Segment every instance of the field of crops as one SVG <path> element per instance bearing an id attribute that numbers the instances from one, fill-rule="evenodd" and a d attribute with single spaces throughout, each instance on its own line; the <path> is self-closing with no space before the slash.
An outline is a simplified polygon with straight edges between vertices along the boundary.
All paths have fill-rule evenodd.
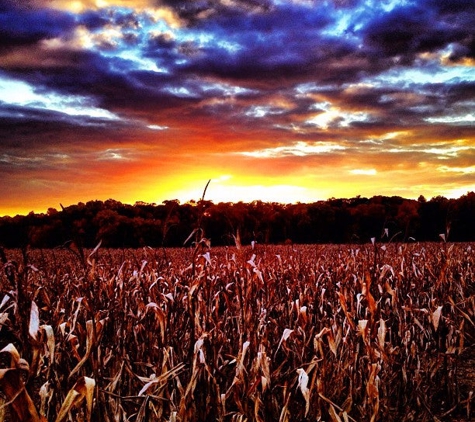
<path id="1" fill-rule="evenodd" d="M 54 250 L 4 251 L 0 279 L 0 364 L 0 421 L 258 421 L 403 421 L 470 420 L 473 416 L 475 309 L 475 248 L 467 244 L 432 243 L 347 245 L 269 246 L 211 248 L 203 241 L 196 247 L 177 249 L 110 250 L 101 248 L 85 251 L 72 247 Z"/>

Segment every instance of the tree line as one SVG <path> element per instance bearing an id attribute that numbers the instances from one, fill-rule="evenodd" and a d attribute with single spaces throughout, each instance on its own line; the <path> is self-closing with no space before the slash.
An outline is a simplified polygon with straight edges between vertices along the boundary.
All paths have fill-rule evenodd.
<path id="1" fill-rule="evenodd" d="M 347 199 L 332 198 L 324 201 L 290 204 L 256 201 L 252 202 L 220 203 L 204 200 L 181 203 L 177 200 L 169 200 L 159 204 L 139 202 L 129 205 L 111 199 L 104 201 L 95 200 L 57 209 L 51 208 L 45 213 L 31 213 L 27 215 L 7 216 L 0 218 L 0 245 L 7 248 L 15 248 L 28 246 L 38 248 L 55 248 L 73 240 L 83 247 L 94 247 L 101 239 L 103 247 L 173 247 L 182 246 L 194 230 L 199 230 L 200 236 L 210 240 L 213 245 L 234 245 L 237 240 L 246 245 L 253 241 L 264 244 L 295 243 L 365 243 L 374 237 L 379 241 L 436 241 L 442 238 L 452 241 L 475 241 L 475 193 L 471 192 L 457 199 L 450 199 L 440 196 L 427 200 L 422 196 L 416 200 L 393 196 L 356 197 Z"/>

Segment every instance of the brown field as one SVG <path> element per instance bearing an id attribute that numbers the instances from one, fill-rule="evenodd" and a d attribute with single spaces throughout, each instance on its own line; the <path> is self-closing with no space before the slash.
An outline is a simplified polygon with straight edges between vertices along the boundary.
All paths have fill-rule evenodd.
<path id="1" fill-rule="evenodd" d="M 6 251 L 0 277 L 0 364 L 0 421 L 237 421 L 423 421 L 470 420 L 473 416 L 475 309 L 474 283 L 475 247 L 468 244 L 410 244 L 275 246 L 210 248 L 202 241 L 196 248 L 84 251 L 72 248 L 58 250 Z"/>

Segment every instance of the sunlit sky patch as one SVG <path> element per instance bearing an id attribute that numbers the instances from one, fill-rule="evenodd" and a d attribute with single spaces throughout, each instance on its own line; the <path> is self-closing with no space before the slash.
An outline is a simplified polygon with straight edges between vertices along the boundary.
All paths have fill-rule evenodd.
<path id="1" fill-rule="evenodd" d="M 475 13 L 473 1 L 414 0 L 408 1 L 342 0 L 206 0 L 202 2 L 161 0 L 40 0 L 21 2 L 6 0 L 0 10 L 0 178 L 7 193 L 0 198 L 0 215 L 38 211 L 86 200 L 112 198 L 126 202 L 199 199 L 207 179 L 213 179 L 207 193 L 213 201 L 265 200 L 283 202 L 309 202 L 332 197 L 398 195 L 412 198 L 461 195 L 474 189 L 475 135 Z"/>
<path id="2" fill-rule="evenodd" d="M 50 91 L 45 91 L 35 92 L 34 87 L 20 80 L 5 78 L 0 75 L 0 102 L 4 102 L 5 106 L 12 105 L 28 108 L 55 111 L 73 116 L 87 116 L 92 118 L 105 119 L 118 119 L 119 117 L 107 110 L 93 106 L 94 100 L 85 96 L 73 95 L 64 95 Z"/>
<path id="3" fill-rule="evenodd" d="M 377 171 L 374 169 L 352 169 L 354 170 L 350 170 L 350 173 L 354 175 L 358 175 L 373 176 L 377 174 Z"/>
<path id="4" fill-rule="evenodd" d="M 441 166 L 437 169 L 442 172 L 450 172 L 466 174 L 475 174 L 475 165 L 471 165 L 473 166 L 463 167 L 456 167 Z"/>
<path id="5" fill-rule="evenodd" d="M 258 158 L 273 158 L 288 156 L 303 156 L 317 154 L 322 154 L 345 149 L 344 146 L 329 143 L 311 144 L 300 141 L 293 145 L 270 148 L 259 150 L 244 152 L 240 153 L 246 156 Z"/>
<path id="6" fill-rule="evenodd" d="M 442 117 L 431 117 L 425 119 L 430 123 L 435 123 L 458 124 L 475 124 L 475 114 L 470 114 L 468 113 L 464 115 L 454 115 Z"/>
<path id="7" fill-rule="evenodd" d="M 153 130 L 157 130 L 159 131 L 168 129 L 168 127 L 166 126 L 162 126 L 153 124 L 151 125 L 147 125 L 148 128 Z"/>

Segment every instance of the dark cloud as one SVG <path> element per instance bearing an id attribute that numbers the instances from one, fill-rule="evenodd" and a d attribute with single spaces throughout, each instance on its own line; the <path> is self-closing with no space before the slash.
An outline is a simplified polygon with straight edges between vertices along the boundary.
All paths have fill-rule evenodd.
<path id="1" fill-rule="evenodd" d="M 114 22 L 122 28 L 125 29 L 135 29 L 135 30 L 139 29 L 141 25 L 137 15 L 133 12 L 126 11 L 121 13 L 117 13 L 117 15 L 114 20 Z"/>
<path id="2" fill-rule="evenodd" d="M 105 16 L 103 11 L 88 10 L 78 16 L 78 23 L 85 26 L 88 29 L 93 31 L 101 28 L 108 24 L 110 20 L 109 17 Z"/>
<path id="3" fill-rule="evenodd" d="M 97 118 L 93 118 L 89 116 L 72 116 L 59 111 L 50 110 L 45 108 L 36 107 L 14 106 L 0 102 L 0 131 L 4 144 L 8 142 L 8 133 L 12 132 L 16 134 L 21 133 L 38 132 L 38 128 L 44 129 L 46 125 L 50 125 L 54 122 L 53 130 L 63 127 L 70 130 L 75 126 L 102 126 L 108 122 L 108 120 Z M 25 125 L 25 122 L 35 123 L 31 126 Z"/>
<path id="4" fill-rule="evenodd" d="M 131 62 L 125 59 L 105 57 L 98 53 L 82 51 L 58 49 L 53 53 L 48 53 L 48 61 L 54 65 L 44 65 L 36 69 L 29 67 L 15 68 L 9 69 L 9 75 L 27 81 L 39 94 L 43 91 L 55 91 L 64 95 L 88 96 L 95 101 L 95 106 L 107 109 L 124 117 L 132 117 L 146 113 L 164 111 L 197 101 L 197 97 L 191 96 L 185 97 L 174 94 L 173 90 L 169 90 L 165 88 L 178 86 L 183 88 L 191 83 L 184 81 L 179 83 L 175 76 L 164 73 L 159 75 L 155 72 L 130 70 Z M 58 60 L 52 60 L 56 55 Z"/>
<path id="5" fill-rule="evenodd" d="M 456 15 L 461 14 L 464 16 L 473 15 L 475 11 L 475 4 L 470 0 L 452 0 L 448 1 L 444 0 L 427 0 L 423 2 L 425 7 L 433 8 L 437 10 L 440 14 L 445 15 Z"/>
<path id="6" fill-rule="evenodd" d="M 0 37 L 1 41 L 0 51 L 18 46 L 34 44 L 39 41 L 49 39 L 63 35 L 72 30 L 75 26 L 75 18 L 72 14 L 47 9 L 33 10 L 24 10 L 14 6 L 9 8 L 0 9 Z"/>
<path id="7" fill-rule="evenodd" d="M 154 57 L 154 52 L 156 53 L 164 51 L 171 51 L 177 47 L 177 43 L 170 34 L 164 33 L 157 34 L 153 34 L 149 37 L 148 44 L 148 57 Z"/>
<path id="8" fill-rule="evenodd" d="M 446 98 L 449 103 L 453 102 L 468 101 L 472 102 L 475 97 L 475 82 L 471 81 L 465 81 L 461 80 L 454 83 L 444 85 L 438 85 L 437 91 Z"/>
<path id="9" fill-rule="evenodd" d="M 215 35 L 216 43 L 195 50 L 193 57 L 177 69 L 182 72 L 201 75 L 209 75 L 229 80 L 275 84 L 288 83 L 292 84 L 313 76 L 316 80 L 331 81 L 335 76 L 335 72 L 329 69 L 338 62 L 340 72 L 353 67 L 351 58 L 356 48 L 345 40 L 322 35 L 322 31 L 332 22 L 330 16 L 320 9 L 314 10 L 288 6 L 273 10 L 269 12 L 251 15 L 241 13 L 220 16 L 202 23 L 199 28 Z"/>
<path id="10" fill-rule="evenodd" d="M 333 4 L 338 8 L 351 8 L 357 6 L 360 0 L 333 0 Z"/>
<path id="11" fill-rule="evenodd" d="M 417 53 L 428 52 L 436 52 L 453 44 L 454 52 L 452 56 L 453 60 L 465 57 L 473 57 L 473 43 L 475 32 L 475 8 L 473 2 L 463 1 L 447 2 L 430 0 L 413 5 L 397 7 L 388 13 L 377 16 L 368 23 L 361 31 L 365 41 L 370 49 L 375 49 L 376 54 L 392 57 L 401 56 L 401 64 L 410 65 L 415 58 Z"/>
<path id="12" fill-rule="evenodd" d="M 112 122 L 105 119 L 93 118 L 86 116 L 72 116 L 56 111 L 34 108 L 6 106 L 0 103 L 0 141 L 3 151 L 38 149 L 43 150 L 50 147 L 56 147 L 62 144 L 70 146 L 73 140 L 79 141 L 78 146 L 95 142 L 99 139 L 108 139 L 114 132 L 114 141 L 119 143 L 131 134 L 126 132 L 130 129 L 129 125 L 119 122 Z"/>
<path id="13" fill-rule="evenodd" d="M 219 0 L 159 0 L 157 4 L 167 6 L 173 9 L 181 19 L 186 20 L 190 25 L 198 24 L 203 20 L 207 19 L 211 16 L 216 16 L 226 14 L 230 14 L 242 12 L 264 12 L 272 9 L 272 2 L 269 0 L 236 0 L 231 2 Z"/>

